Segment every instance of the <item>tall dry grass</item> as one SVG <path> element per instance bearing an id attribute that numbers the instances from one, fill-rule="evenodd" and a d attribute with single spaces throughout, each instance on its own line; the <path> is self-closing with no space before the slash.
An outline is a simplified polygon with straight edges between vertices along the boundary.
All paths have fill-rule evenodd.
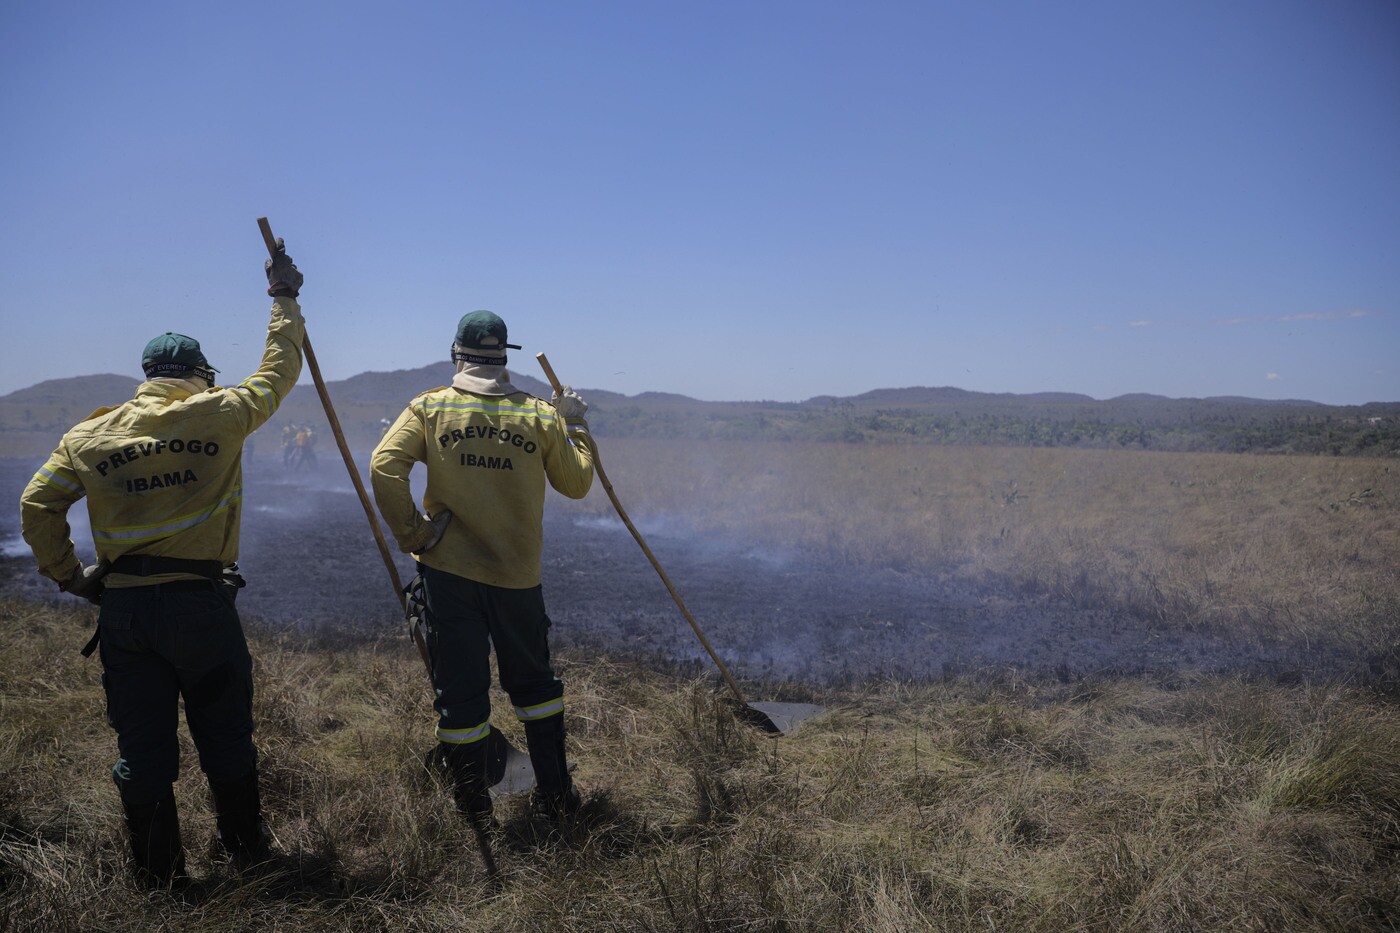
<path id="1" fill-rule="evenodd" d="M 1400 901 L 1400 710 L 1371 693 L 1339 685 L 1281 686 L 1225 677 L 1097 680 L 1070 684 L 967 678 L 927 685 L 881 683 L 817 696 L 832 711 L 788 738 L 770 739 L 741 724 L 710 681 L 681 680 L 602 657 L 563 657 L 577 779 L 587 792 L 584 815 L 561 832 L 531 821 L 519 799 L 500 803 L 504 826 L 495 841 L 501 876 L 488 878 L 471 835 L 419 762 L 432 741 L 429 699 L 417 658 L 403 641 L 329 647 L 255 636 L 258 720 L 268 821 L 283 855 L 271 872 L 240 877 L 206 854 L 213 825 L 189 744 L 178 792 L 195 885 L 182 896 L 148 895 L 131 886 L 123 869 L 118 800 L 107 775 L 116 741 L 104 724 L 97 665 L 76 656 L 90 612 L 0 601 L 0 930 L 345 930 L 636 931 L 683 930 L 1361 931 L 1395 929 Z M 515 724 L 498 714 L 497 724 L 518 740 Z"/>
<path id="2" fill-rule="evenodd" d="M 430 697 L 417 657 L 404 641 L 312 644 L 264 633 L 253 639 L 258 681 L 256 712 L 268 821 L 283 855 L 269 872 L 241 877 L 208 856 L 212 820 L 187 736 L 178 794 L 195 885 L 179 897 L 146 895 L 128 882 L 97 663 L 76 655 L 91 625 L 90 611 L 0 598 L 0 930 L 690 930 L 1365 931 L 1400 927 L 1400 712 L 1385 694 L 1342 683 L 1273 684 L 1196 674 L 1060 683 L 968 676 L 933 684 L 883 682 L 807 695 L 832 711 L 778 741 L 742 726 L 711 680 L 690 680 L 593 655 L 561 658 L 578 779 L 588 793 L 584 816 L 560 832 L 531 820 L 521 800 L 502 801 L 498 878 L 488 877 L 471 834 L 420 762 L 432 742 Z M 672 516 L 701 531 L 850 564 L 967 576 L 1012 595 L 1107 607 L 1149 625 L 1216 628 L 1384 654 L 1397 635 L 1398 477 L 1383 461 L 1060 450 L 606 441 L 602 455 L 633 515 Z M 523 740 L 503 701 L 496 724 L 518 743 Z M 609 503 L 597 492 L 575 508 L 604 513 Z"/>

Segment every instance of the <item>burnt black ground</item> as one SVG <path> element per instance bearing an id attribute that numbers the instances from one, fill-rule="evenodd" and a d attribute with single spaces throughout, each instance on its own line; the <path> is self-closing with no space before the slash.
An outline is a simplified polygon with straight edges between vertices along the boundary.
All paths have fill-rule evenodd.
<path id="1" fill-rule="evenodd" d="M 738 675 L 820 683 L 879 676 L 921 679 L 986 668 L 1073 677 L 1098 673 L 1241 669 L 1286 676 L 1342 671 L 1355 661 L 1323 652 L 1234 640 L 1224 635 L 1157 630 L 1140 620 L 1099 609 L 1083 609 L 940 574 L 915 574 L 846 565 L 822 557 L 773 552 L 751 541 L 706 539 L 688 531 L 684 517 L 633 516 L 663 566 L 716 649 Z M 253 461 L 246 472 L 241 561 L 249 585 L 238 597 L 243 617 L 275 631 L 294 630 L 326 638 L 402 632 L 402 618 L 358 500 L 332 450 L 313 474 L 286 474 L 271 457 Z M 555 498 L 547 512 L 543 575 L 556 650 L 597 652 L 707 669 L 711 663 L 651 566 L 619 520 L 578 516 Z M 0 577 L 5 592 L 53 598 L 53 585 L 37 576 L 19 537 L 18 497 L 38 463 L 0 459 L 0 491 L 12 505 L 0 512 L 0 539 L 6 547 Z M 80 555 L 93 553 L 82 507 L 74 529 Z M 397 560 L 405 582 L 412 576 L 412 561 L 403 554 Z"/>

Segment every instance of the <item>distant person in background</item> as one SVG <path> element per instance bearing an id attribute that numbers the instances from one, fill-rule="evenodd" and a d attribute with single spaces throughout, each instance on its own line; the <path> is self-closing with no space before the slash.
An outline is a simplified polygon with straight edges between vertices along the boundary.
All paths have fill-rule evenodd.
<path id="1" fill-rule="evenodd" d="M 314 452 L 315 436 L 313 429 L 309 426 L 301 426 L 296 432 L 294 444 L 293 469 L 297 471 L 315 468 L 316 460 Z"/>
<path id="2" fill-rule="evenodd" d="M 435 691 L 437 756 L 452 780 L 457 809 L 479 825 L 491 823 L 492 803 L 488 791 L 490 651 L 494 645 L 502 684 L 524 728 L 537 785 L 532 803 L 537 814 L 553 820 L 577 810 L 581 801 L 567 768 L 564 722 L 564 687 L 551 668 L 547 634 L 550 625 L 541 592 L 542 521 L 546 482 L 569 498 L 584 498 L 592 483 L 594 458 L 583 399 L 567 387 L 548 404 L 512 386 L 507 368 L 507 328 L 501 317 L 479 310 L 461 318 L 451 350 L 458 369 L 451 386 L 431 390 L 413 400 L 384 435 L 372 455 L 371 478 L 377 505 L 403 551 L 416 556 L 426 597 L 425 626 Z M 412 500 L 409 476 L 415 463 L 427 464 L 426 518 Z"/>
<path id="3" fill-rule="evenodd" d="M 294 423 L 289 422 L 281 429 L 282 459 L 284 468 L 290 467 L 295 451 L 295 437 L 298 429 Z"/>
<path id="4" fill-rule="evenodd" d="M 25 489 L 21 503 L 22 530 L 43 575 L 56 581 L 60 589 L 100 605 L 98 628 L 108 720 L 118 734 L 119 757 L 112 772 L 121 797 L 137 878 L 159 888 L 183 880 L 183 850 L 173 787 L 179 772 L 178 710 L 182 698 L 187 722 L 213 795 L 218 846 L 241 866 L 265 859 L 269 853 L 262 821 L 252 720 L 252 663 L 234 603 L 242 494 L 241 450 L 248 435 L 271 417 L 296 382 L 302 367 L 303 318 L 296 297 L 304 279 L 279 242 L 279 253 L 265 265 L 273 303 L 260 370 L 233 388 L 210 387 L 215 373 L 194 338 L 169 332 L 148 342 L 141 361 L 146 378 L 128 403 L 99 411 L 70 430 Z M 66 515 L 70 508 L 85 496 L 99 563 L 85 569 L 75 554 Z"/>

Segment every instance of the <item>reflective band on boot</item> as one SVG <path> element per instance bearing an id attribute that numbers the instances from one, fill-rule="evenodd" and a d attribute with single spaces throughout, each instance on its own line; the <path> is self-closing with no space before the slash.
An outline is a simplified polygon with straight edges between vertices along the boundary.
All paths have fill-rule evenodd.
<path id="1" fill-rule="evenodd" d="M 518 720 L 523 723 L 540 720 L 562 713 L 564 709 L 564 699 L 561 697 L 528 707 L 514 707 L 514 711 Z"/>
<path id="2" fill-rule="evenodd" d="M 440 725 L 435 728 L 435 735 L 439 742 L 454 745 L 460 745 L 474 743 L 489 736 L 491 729 L 489 720 L 476 726 L 457 729 L 445 729 Z"/>

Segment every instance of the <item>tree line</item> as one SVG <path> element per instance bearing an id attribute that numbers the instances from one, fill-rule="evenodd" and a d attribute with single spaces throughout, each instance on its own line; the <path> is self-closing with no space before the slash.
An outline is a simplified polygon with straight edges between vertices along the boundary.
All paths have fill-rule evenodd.
<path id="1" fill-rule="evenodd" d="M 657 410 L 627 405 L 590 411 L 590 424 L 599 436 L 722 439 L 779 441 L 894 442 L 965 445 L 1157 450 L 1167 451 L 1348 456 L 1400 456 L 1400 417 L 1344 418 L 1323 414 L 1276 414 L 1237 412 L 1163 419 L 992 412 L 949 413 L 899 409 L 864 410 L 840 405 L 817 409 L 796 405 L 720 405 L 711 410 Z"/>

